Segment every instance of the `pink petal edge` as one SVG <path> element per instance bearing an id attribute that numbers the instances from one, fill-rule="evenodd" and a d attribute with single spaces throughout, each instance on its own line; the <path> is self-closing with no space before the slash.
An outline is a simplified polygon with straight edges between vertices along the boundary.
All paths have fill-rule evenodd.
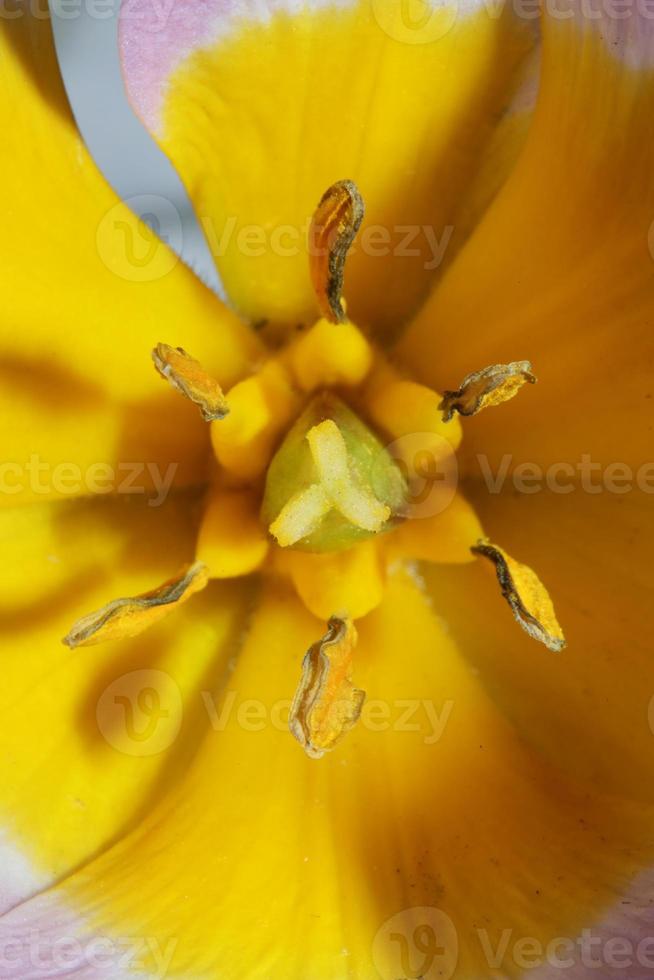
<path id="1" fill-rule="evenodd" d="M 158 134 L 161 129 L 161 110 L 168 81 L 177 66 L 196 50 L 210 45 L 229 32 L 233 25 L 242 22 L 266 23 L 277 12 L 297 13 L 306 6 L 323 7 L 347 7 L 353 0 L 276 0 L 193 0 L 189 2 L 166 0 L 156 3 L 151 0 L 124 0 L 120 10 L 119 29 L 119 45 L 123 74 L 128 97 L 136 113 L 150 131 Z"/>
<path id="2" fill-rule="evenodd" d="M 179 937 L 169 937 L 166 941 L 154 936 L 101 933 L 64 898 L 60 888 L 52 888 L 22 902 L 0 917 L 0 980 L 49 980 L 56 977 L 84 980 L 126 980 L 130 975 L 151 979 L 175 976 L 174 957 Z M 654 973 L 654 868 L 649 868 L 636 877 L 622 895 L 598 922 L 575 937 L 557 937 L 541 951 L 540 965 L 527 972 L 530 980 L 651 980 Z M 517 941 L 529 938 L 512 934 L 503 955 L 510 957 Z M 12 859 L 15 868 L 28 864 L 14 852 Z M 621 949 L 614 949 L 610 941 L 622 939 Z M 148 963 L 155 965 L 155 971 L 145 972 L 146 957 Z M 5 846 L 0 855 L 4 860 L 10 852 Z M 505 968 L 509 962 L 505 958 L 499 968 Z M 512 967 L 524 965 L 511 962 Z"/>
<path id="3" fill-rule="evenodd" d="M 0 980 L 50 980 L 54 978 L 74 978 L 78 980 L 127 980 L 132 975 L 144 980 L 160 980 L 168 975 L 177 944 L 175 939 L 162 944 L 153 936 L 119 935 L 100 932 L 72 908 L 55 888 L 30 899 L 0 917 Z M 154 972 L 146 970 L 146 962 L 155 964 Z"/>
<path id="4" fill-rule="evenodd" d="M 0 828 L 0 916 L 15 906 L 41 891 L 51 883 L 51 879 L 47 876 L 39 873 L 9 840 Z"/>
<path id="5" fill-rule="evenodd" d="M 137 115 L 152 133 L 160 134 L 162 126 L 161 112 L 167 84 L 176 67 L 196 50 L 212 44 L 242 22 L 267 23 L 276 12 L 296 14 L 304 9 L 332 7 L 338 9 L 353 5 L 358 0 L 185 0 L 124 0 L 120 11 L 119 44 L 124 80 L 129 99 Z M 583 28 L 599 32 L 609 52 L 633 69 L 654 67 L 654 0 L 544 0 L 544 8 L 550 20 L 566 23 L 572 18 Z M 486 8 L 490 16 L 498 16 L 496 0 L 458 0 L 457 11 L 460 17 Z M 512 4 L 517 13 L 533 21 L 534 9 L 532 0 L 505 0 Z M 431 0 L 435 8 L 454 0 Z"/>

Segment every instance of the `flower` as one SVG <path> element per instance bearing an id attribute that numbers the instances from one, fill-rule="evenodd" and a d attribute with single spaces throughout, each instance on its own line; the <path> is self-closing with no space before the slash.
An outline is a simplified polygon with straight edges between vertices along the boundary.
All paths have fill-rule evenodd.
<path id="1" fill-rule="evenodd" d="M 186 181 L 207 230 L 300 227 L 323 192 L 346 175 L 358 182 L 373 225 L 455 226 L 439 282 L 421 257 L 352 255 L 345 277 L 348 321 L 306 330 L 290 349 L 282 327 L 316 320 L 305 253 L 250 255 L 232 239 L 220 257 L 221 275 L 236 309 L 281 345 L 274 354 L 117 204 L 79 143 L 58 76 L 47 21 L 27 15 L 3 23 L 2 83 L 5 87 L 5 324 L 4 617 L 2 884 L 4 976 L 125 976 L 139 965 L 152 976 L 270 978 L 513 975 L 526 969 L 616 972 L 628 957 L 633 978 L 652 970 L 648 902 L 652 807 L 651 773 L 647 452 L 652 266 L 647 243 L 652 197 L 649 151 L 641 136 L 654 99 L 651 34 L 642 11 L 614 20 L 603 9 L 546 8 L 538 104 L 529 125 L 521 80 L 534 43 L 523 18 L 472 7 L 451 24 L 447 7 L 428 19 L 377 1 L 370 5 L 268 10 L 178 8 L 164 31 L 153 31 L 145 7 L 127 4 L 122 39 L 128 91 Z M 339 365 L 330 337 L 342 335 L 366 363 L 367 337 L 351 325 L 376 326 L 373 371 L 380 371 L 379 410 L 415 408 L 408 395 L 468 406 L 489 380 L 532 377 L 516 358 L 529 356 L 540 380 L 513 401 L 468 421 L 459 456 L 469 475 L 465 490 L 498 548 L 466 539 L 465 563 L 392 568 L 370 612 L 322 623 L 285 564 L 296 551 L 297 499 L 273 479 L 275 545 L 256 533 L 263 478 L 276 457 L 293 477 L 300 453 L 316 467 L 318 518 L 301 529 L 322 535 L 322 504 L 340 501 L 338 536 L 360 530 L 357 557 L 408 533 L 415 558 L 425 542 L 417 519 L 379 536 L 397 506 L 341 463 L 376 435 L 355 403 L 312 418 L 289 449 L 292 407 L 281 431 L 240 456 L 232 433 L 240 399 L 270 391 L 276 414 L 303 379 L 311 396 L 317 367 Z M 514 610 L 527 601 L 522 572 L 509 556 L 524 555 L 551 585 L 569 645 L 559 657 L 515 628 L 470 545 L 492 560 Z M 115 627 L 176 601 L 173 612 L 135 637 L 68 651 L 58 642 L 74 621 L 114 599 L 154 589 L 157 599 L 111 607 Z M 279 564 L 256 576 L 205 583 L 226 511 L 247 538 L 245 571 L 279 551 Z M 171 572 L 194 558 L 211 427 L 221 467 L 239 481 L 220 487 L 223 506 L 207 510 L 206 557 L 167 585 Z M 307 757 L 279 723 L 308 652 L 294 731 L 314 755 L 316 730 L 346 736 L 319 761 Z M 549 493 L 489 493 L 483 475 L 516 488 L 533 461 L 551 477 Z M 609 494 L 588 467 L 619 463 L 638 475 L 639 489 Z M 131 485 L 165 498 L 157 508 L 111 490 L 110 471 L 126 464 Z M 331 659 L 354 710 L 333 720 L 323 658 Z M 319 298 L 338 320 L 329 262 L 315 268 Z M 151 245 L 151 263 L 124 265 L 122 239 Z M 477 518 L 456 504 L 452 549 Z M 71 501 L 72 462 L 95 481 Z M 567 467 L 573 467 L 572 492 L 556 493 Z M 368 693 L 369 713 L 353 723 L 362 690 Z M 544 608 L 544 596 L 530 575 L 531 601 Z M 160 478 L 178 463 L 169 495 Z M 411 380 L 387 375 L 397 359 Z M 295 384 L 284 388 L 289 348 Z M 381 453 L 387 477 L 397 462 Z"/>

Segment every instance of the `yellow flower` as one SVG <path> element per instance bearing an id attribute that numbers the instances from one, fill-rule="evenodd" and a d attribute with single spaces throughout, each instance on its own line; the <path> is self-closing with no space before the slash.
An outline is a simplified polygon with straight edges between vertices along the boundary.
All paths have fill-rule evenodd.
<path id="1" fill-rule="evenodd" d="M 538 103 L 532 117 L 533 20 L 474 4 L 426 10 L 384 1 L 251 9 L 181 5 L 157 26 L 144 3 L 125 4 L 121 39 L 128 93 L 190 189 L 236 314 L 218 301 L 111 195 L 79 141 L 58 75 L 48 21 L 27 13 L 2 23 L 4 237 L 2 542 L 3 631 L 0 973 L 7 976 L 175 976 L 187 978 L 362 978 L 514 976 L 529 968 L 641 976 L 654 967 L 646 910 L 652 852 L 652 662 L 649 637 L 653 268 L 647 241 L 654 194 L 647 128 L 654 106 L 654 46 L 643 14 L 545 5 Z M 305 239 L 312 228 L 338 232 L 308 263 Z M 552 591 L 568 643 L 563 638 L 540 580 L 512 555 L 537 569 Z M 342 264 L 359 218 L 359 190 L 367 211 L 339 287 Z M 499 598 L 493 573 L 522 626 L 519 630 Z M 465 496 L 453 492 L 455 465 L 464 476 Z"/>

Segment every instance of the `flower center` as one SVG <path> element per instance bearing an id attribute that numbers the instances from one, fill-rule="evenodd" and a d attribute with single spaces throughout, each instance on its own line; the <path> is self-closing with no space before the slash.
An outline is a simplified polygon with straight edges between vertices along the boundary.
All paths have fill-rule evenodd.
<path id="1" fill-rule="evenodd" d="M 279 545 L 314 552 L 342 550 L 393 526 L 393 521 L 402 510 L 406 499 L 407 487 L 401 471 L 380 440 L 335 394 L 326 392 L 313 399 L 289 432 L 268 468 L 262 510 L 262 519 Z"/>
<path id="2" fill-rule="evenodd" d="M 245 575 L 262 568 L 287 577 L 311 613 L 329 622 L 325 636 L 307 651 L 288 726 L 310 756 L 318 757 L 333 746 L 357 720 L 365 694 L 353 685 L 353 655 L 357 634 L 354 622 L 382 602 L 386 576 L 399 559 L 462 563 L 480 556 L 493 563 L 502 592 L 523 630 L 555 651 L 566 645 L 547 593 L 534 572 L 485 539 L 474 510 L 456 493 L 455 451 L 461 438 L 460 418 L 506 402 L 535 379 L 528 361 L 492 365 L 468 375 L 458 388 L 441 395 L 404 377 L 348 319 L 341 297 L 346 256 L 363 216 L 363 202 L 352 181 L 339 181 L 324 194 L 316 210 L 309 235 L 310 270 L 321 318 L 224 395 L 218 383 L 185 351 L 160 343 L 153 352 L 154 366 L 171 385 L 197 405 L 210 430 L 219 472 L 209 491 L 194 561 L 169 581 L 140 596 L 118 599 L 75 623 L 64 642 L 73 647 L 137 634 L 215 579 Z"/>

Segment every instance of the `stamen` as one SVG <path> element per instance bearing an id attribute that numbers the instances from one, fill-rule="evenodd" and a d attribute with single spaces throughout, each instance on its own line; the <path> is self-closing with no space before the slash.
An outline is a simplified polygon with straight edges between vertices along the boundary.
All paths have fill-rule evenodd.
<path id="1" fill-rule="evenodd" d="M 357 640 L 357 632 L 351 620 L 332 617 L 329 621 L 327 634 L 317 643 L 311 646 L 304 658 L 302 668 L 302 677 L 291 707 L 289 722 L 290 731 L 300 743 L 309 757 L 319 758 L 334 747 L 341 738 L 354 726 L 360 715 L 365 698 L 365 692 L 354 687 L 352 681 L 352 659 Z"/>
<path id="2" fill-rule="evenodd" d="M 441 509 L 438 494 L 432 497 L 436 512 L 432 515 L 414 519 L 409 519 L 402 523 L 389 534 L 383 544 L 389 560 L 415 560 L 446 564 L 462 564 L 476 560 L 471 553 L 471 543 L 479 540 L 484 533 L 475 509 L 458 493 L 452 498 L 446 488 Z"/>
<path id="3" fill-rule="evenodd" d="M 299 596 L 309 611 L 319 619 L 329 619 L 336 609 L 341 617 L 348 617 L 354 621 L 366 615 L 380 604 L 383 598 L 386 578 L 386 565 L 376 538 L 361 541 L 352 547 L 334 552 L 315 553 L 292 549 L 281 552 L 286 558 L 286 569 Z"/>
<path id="4" fill-rule="evenodd" d="M 152 350 L 152 358 L 157 371 L 180 393 L 198 406 L 205 421 L 215 421 L 223 418 L 228 414 L 229 409 L 220 386 L 202 367 L 200 363 L 181 348 L 174 348 L 166 344 L 160 343 Z"/>
<path id="5" fill-rule="evenodd" d="M 356 485 L 350 470 L 347 447 L 338 426 L 332 419 L 327 419 L 309 430 L 306 436 L 318 475 L 318 482 L 291 498 L 270 526 L 270 531 L 282 547 L 291 546 L 312 532 L 328 512 L 335 509 L 354 526 L 376 534 L 391 515 L 391 510 L 365 489 Z"/>
<path id="6" fill-rule="evenodd" d="M 248 480 L 256 479 L 267 467 L 276 442 L 300 407 L 301 401 L 293 386 L 289 372 L 279 358 L 272 357 L 256 374 L 239 382 L 228 391 L 230 415 L 219 424 L 211 425 L 211 438 L 215 454 L 221 466 L 239 479 Z"/>
<path id="7" fill-rule="evenodd" d="M 358 328 L 350 322 L 336 324 L 323 318 L 297 340 L 289 352 L 289 357 L 297 382 L 304 392 L 310 392 L 323 388 L 340 386 L 353 387 L 362 383 L 373 363 L 373 351 L 370 344 Z"/>
<path id="8" fill-rule="evenodd" d="M 181 570 L 179 574 L 153 590 L 134 597 L 115 599 L 100 609 L 81 618 L 73 626 L 62 642 L 71 648 L 136 636 L 152 625 L 206 586 L 209 578 L 206 566 L 199 561 Z"/>
<path id="9" fill-rule="evenodd" d="M 363 219 L 364 213 L 364 204 L 356 184 L 350 180 L 343 180 L 335 183 L 325 192 L 314 213 L 309 231 L 310 271 L 321 315 L 333 323 L 345 322 L 346 315 L 341 302 L 345 263 L 350 248 Z"/>
<path id="10" fill-rule="evenodd" d="M 471 549 L 473 553 L 486 557 L 494 563 L 502 594 L 509 604 L 518 623 L 533 638 L 543 643 L 552 651 L 559 652 L 567 645 L 561 628 L 557 620 L 552 601 L 547 591 L 534 571 L 527 566 L 519 563 L 512 558 L 503 550 L 486 539 L 482 539 Z"/>
<path id="11" fill-rule="evenodd" d="M 210 578 L 229 578 L 247 575 L 259 568 L 266 558 L 271 543 L 264 526 L 259 519 L 259 495 L 255 491 L 242 488 L 234 490 L 215 485 L 209 494 L 200 526 L 196 548 L 196 558 L 205 564 Z"/>
<path id="12" fill-rule="evenodd" d="M 490 366 L 466 376 L 457 391 L 445 391 L 439 408 L 443 411 L 443 421 L 448 422 L 456 411 L 463 416 L 472 416 L 484 409 L 512 399 L 525 383 L 534 384 L 537 380 L 532 371 L 532 364 L 528 361 L 518 361 L 507 364 L 498 364 Z"/>

